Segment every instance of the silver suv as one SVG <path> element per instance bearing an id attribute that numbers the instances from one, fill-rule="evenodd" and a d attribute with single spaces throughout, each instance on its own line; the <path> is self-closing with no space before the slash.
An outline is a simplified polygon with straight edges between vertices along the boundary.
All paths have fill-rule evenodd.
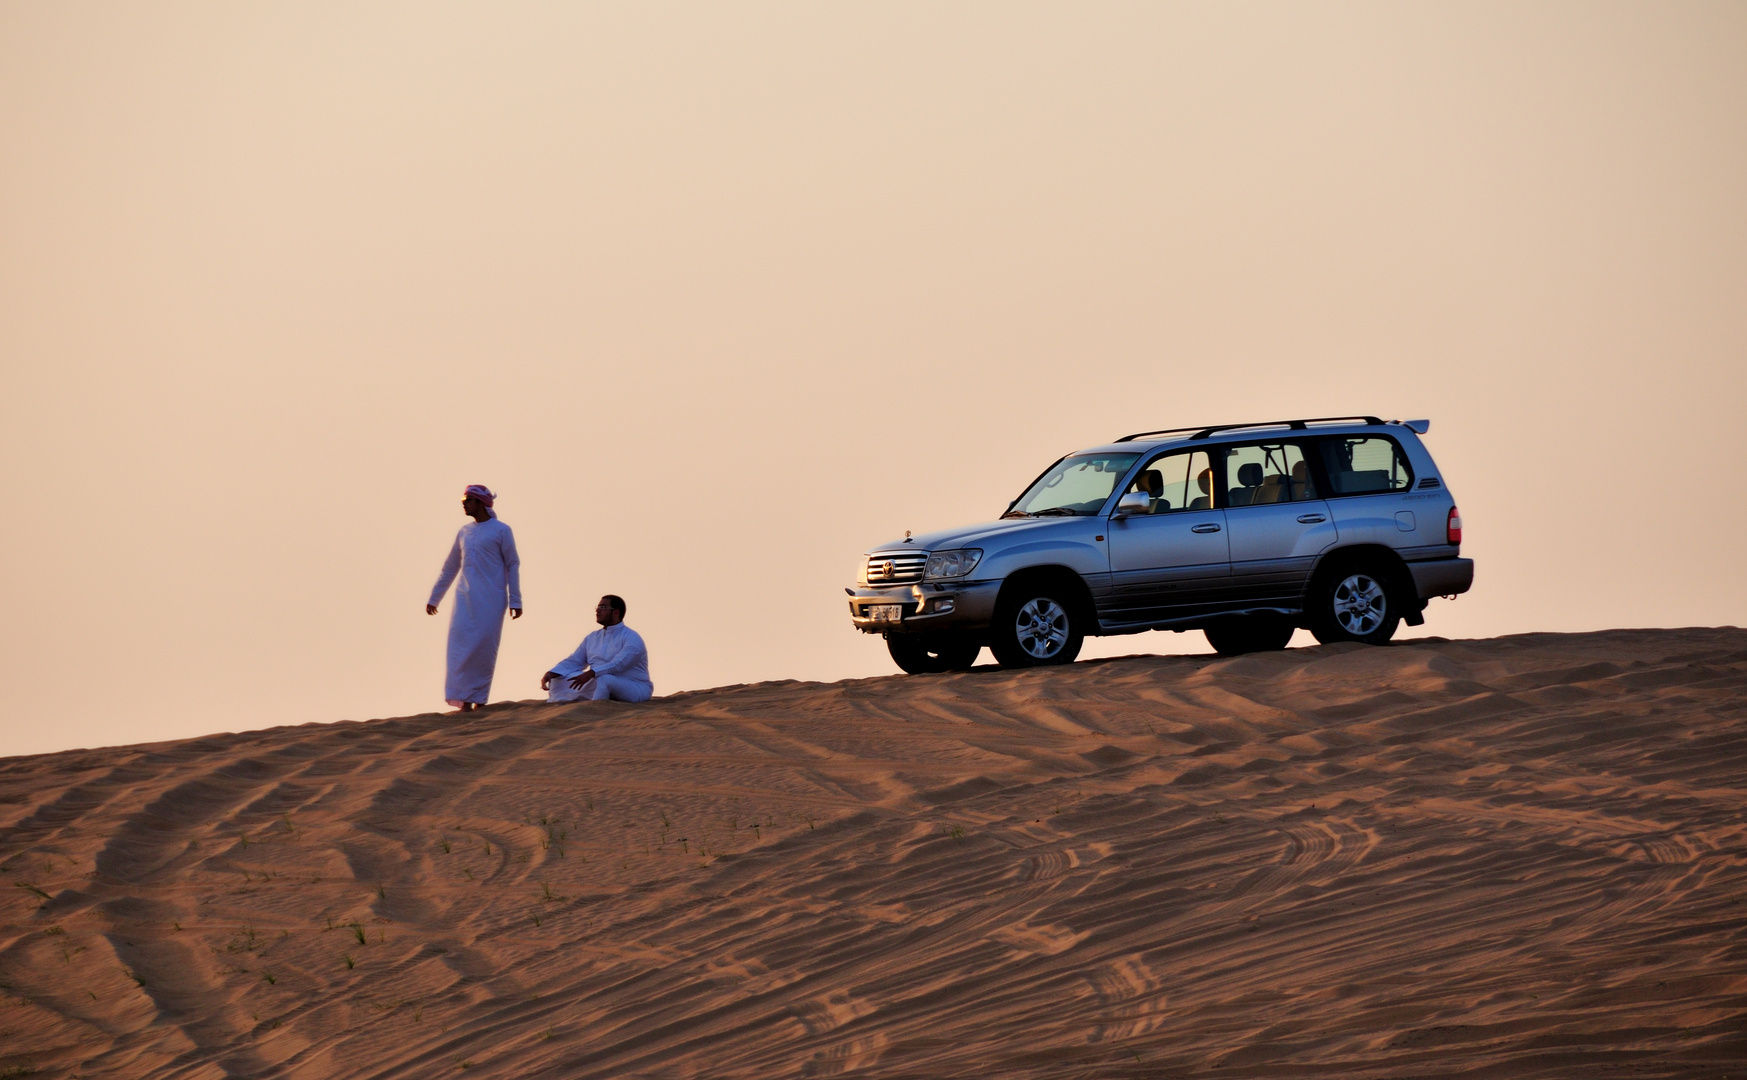
<path id="1" fill-rule="evenodd" d="M 864 633 L 883 635 L 894 662 L 910 674 L 967 669 L 986 644 L 1004 668 L 1072 662 L 1086 636 L 1200 628 L 1222 656 L 1285 647 L 1296 627 L 1307 627 L 1319 641 L 1388 642 L 1401 621 L 1420 626 L 1429 598 L 1467 592 L 1473 579 L 1473 560 L 1459 557 L 1461 518 L 1443 478 L 1421 441 L 1429 420 L 1383 421 L 1366 415 L 1143 432 L 1067 455 L 1046 469 L 995 521 L 885 543 L 867 552 L 856 587 L 848 589 L 851 620 Z"/>

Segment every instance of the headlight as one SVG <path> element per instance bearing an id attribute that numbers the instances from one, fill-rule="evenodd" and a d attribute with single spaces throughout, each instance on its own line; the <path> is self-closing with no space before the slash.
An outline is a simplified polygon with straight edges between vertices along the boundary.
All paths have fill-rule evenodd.
<path id="1" fill-rule="evenodd" d="M 965 576 L 977 565 L 982 553 L 981 549 L 963 549 L 931 553 L 926 565 L 925 576 L 929 578 L 949 578 Z"/>

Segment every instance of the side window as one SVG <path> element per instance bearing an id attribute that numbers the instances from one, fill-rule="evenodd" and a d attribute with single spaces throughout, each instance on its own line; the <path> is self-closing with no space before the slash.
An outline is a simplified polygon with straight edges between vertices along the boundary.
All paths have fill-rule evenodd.
<path id="1" fill-rule="evenodd" d="M 1214 486 L 1210 459 L 1206 451 L 1181 451 L 1163 455 L 1148 463 L 1130 486 L 1129 491 L 1144 491 L 1152 497 L 1148 513 L 1159 514 L 1186 510 L 1209 509 L 1213 507 Z"/>
<path id="2" fill-rule="evenodd" d="M 1413 483 L 1413 474 L 1402 451 L 1393 440 L 1379 436 L 1330 437 L 1321 441 L 1319 445 L 1331 489 L 1330 496 L 1357 495 L 1407 490 Z"/>
<path id="3" fill-rule="evenodd" d="M 1319 498 L 1303 447 L 1296 443 L 1278 442 L 1239 445 L 1223 448 L 1227 507 L 1301 501 Z"/>

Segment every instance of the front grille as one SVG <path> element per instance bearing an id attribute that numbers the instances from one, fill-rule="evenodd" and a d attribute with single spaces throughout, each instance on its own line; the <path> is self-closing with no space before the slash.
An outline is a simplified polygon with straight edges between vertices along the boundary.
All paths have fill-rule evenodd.
<path id="1" fill-rule="evenodd" d="M 905 551 L 892 553 L 877 553 L 867 558 L 865 578 L 868 585 L 887 585 L 915 583 L 922 579 L 928 556 L 926 552 Z"/>

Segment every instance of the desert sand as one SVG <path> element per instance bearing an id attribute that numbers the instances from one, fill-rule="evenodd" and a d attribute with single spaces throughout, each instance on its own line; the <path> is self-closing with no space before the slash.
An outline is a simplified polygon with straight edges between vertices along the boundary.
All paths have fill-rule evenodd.
<path id="1" fill-rule="evenodd" d="M 590 1077 L 1747 1076 L 1747 633 L 1728 627 L 1308 648 L 1234 659 L 1138 656 L 1049 670 L 728 687 L 632 705 L 503 704 L 475 714 L 294 727 L 0 761 L 0 1077 Z"/>

